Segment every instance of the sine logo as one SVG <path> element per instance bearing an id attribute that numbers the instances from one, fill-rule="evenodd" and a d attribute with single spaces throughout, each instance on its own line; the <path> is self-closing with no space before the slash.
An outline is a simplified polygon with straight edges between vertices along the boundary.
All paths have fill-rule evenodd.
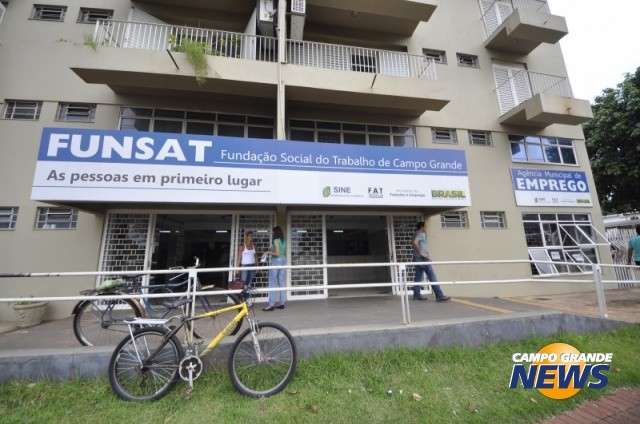
<path id="1" fill-rule="evenodd" d="M 514 353 L 512 357 L 513 365 L 509 387 L 516 390 L 521 384 L 524 389 L 536 389 L 543 395 L 551 399 L 561 400 L 571 398 L 585 388 L 596 389 L 602 389 L 608 385 L 608 372 L 612 361 L 613 353 L 582 353 L 573 346 L 563 343 L 552 343 L 542 348 L 536 353 Z"/>

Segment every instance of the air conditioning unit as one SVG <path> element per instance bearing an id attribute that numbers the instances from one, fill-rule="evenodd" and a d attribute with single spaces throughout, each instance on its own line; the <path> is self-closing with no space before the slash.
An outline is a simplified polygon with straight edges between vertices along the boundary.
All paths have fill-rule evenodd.
<path id="1" fill-rule="evenodd" d="M 257 23 L 258 31 L 260 35 L 271 36 L 275 36 L 275 24 L 277 12 L 276 5 L 274 0 L 259 0 L 257 4 Z"/>

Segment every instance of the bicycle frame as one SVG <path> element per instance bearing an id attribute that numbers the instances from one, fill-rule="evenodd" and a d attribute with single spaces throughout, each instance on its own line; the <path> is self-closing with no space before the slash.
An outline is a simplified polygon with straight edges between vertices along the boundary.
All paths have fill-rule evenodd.
<path id="1" fill-rule="evenodd" d="M 218 346 L 223 339 L 231 332 L 232 328 L 249 314 L 249 308 L 246 301 L 238 305 L 234 305 L 198 315 L 192 318 L 183 318 L 178 326 L 172 330 L 165 336 L 163 341 L 153 353 L 148 356 L 142 365 L 145 366 L 149 362 L 161 351 L 171 338 L 176 334 L 188 323 L 202 319 L 214 317 L 232 311 L 238 311 L 232 320 L 212 339 L 204 350 L 197 357 L 203 357 Z M 135 322 L 129 323 L 130 332 L 136 353 L 138 350 L 131 327 Z M 193 336 L 191 331 L 187 331 L 187 345 L 193 344 Z"/>

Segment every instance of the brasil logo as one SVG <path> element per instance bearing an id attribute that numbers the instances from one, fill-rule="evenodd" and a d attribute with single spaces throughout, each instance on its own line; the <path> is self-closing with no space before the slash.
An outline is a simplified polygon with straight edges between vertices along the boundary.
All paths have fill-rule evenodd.
<path id="1" fill-rule="evenodd" d="M 511 356 L 514 363 L 512 370 L 509 387 L 514 390 L 521 384 L 524 389 L 536 389 L 543 395 L 549 398 L 558 400 L 571 398 L 585 388 L 596 389 L 601 389 L 607 386 L 608 382 L 607 372 L 609 371 L 613 355 L 612 353 L 581 353 L 573 346 L 563 343 L 553 343 L 542 348 L 536 353 L 515 353 Z"/>

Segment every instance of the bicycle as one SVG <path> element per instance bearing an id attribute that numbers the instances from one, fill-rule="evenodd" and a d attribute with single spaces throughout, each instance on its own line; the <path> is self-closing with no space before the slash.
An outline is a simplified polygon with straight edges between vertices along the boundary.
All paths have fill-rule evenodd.
<path id="1" fill-rule="evenodd" d="M 87 300 L 78 302 L 74 307 L 72 314 L 74 335 L 80 344 L 84 346 L 110 346 L 116 344 L 127 331 L 126 321 L 132 318 L 157 318 L 164 319 L 174 315 L 187 314 L 190 303 L 186 297 L 177 298 L 170 298 L 150 299 L 152 298 L 112 300 Z M 152 294 L 165 293 L 174 293 L 184 291 L 188 283 L 188 274 L 181 273 L 169 279 L 169 283 L 143 285 L 141 276 L 114 279 L 105 281 L 102 286 L 96 289 L 81 291 L 82 295 L 97 295 L 101 296 L 114 295 L 139 294 L 147 291 Z M 211 291 L 211 295 L 199 297 L 199 305 L 202 310 L 209 311 L 219 308 L 230 303 L 237 305 L 241 303 L 241 299 L 234 295 L 220 295 L 215 292 L 224 289 L 213 286 L 201 286 L 198 279 L 196 285 L 198 290 Z M 213 319 L 207 326 L 203 325 L 195 334 L 197 338 L 202 338 L 202 333 L 212 331 L 215 335 L 219 330 Z M 194 257 L 194 268 L 199 267 L 199 258 Z M 241 321 L 231 334 L 235 334 L 241 329 Z M 178 270 L 185 268 L 171 268 Z"/>
<path id="2" fill-rule="evenodd" d="M 292 378 L 297 366 L 297 348 L 293 338 L 286 328 L 276 323 L 259 323 L 255 318 L 250 289 L 244 288 L 242 292 L 243 303 L 191 317 L 183 316 L 160 320 L 138 318 L 128 321 L 129 335 L 122 340 L 115 349 L 110 359 L 108 372 L 110 385 L 118 397 L 127 401 L 144 401 L 161 399 L 181 379 L 188 383 L 188 394 L 192 391 L 194 381 L 201 376 L 204 367 L 201 358 L 216 348 L 232 329 L 246 317 L 249 327 L 234 341 L 228 361 L 228 369 L 233 386 L 243 395 L 258 398 L 272 396 L 283 390 Z M 199 345 L 195 343 L 192 332 L 186 331 L 185 349 L 175 335 L 185 324 L 234 311 L 238 311 L 225 328 L 214 337 L 202 352 L 198 352 Z M 179 322 L 174 328 L 168 329 L 171 320 Z"/>

